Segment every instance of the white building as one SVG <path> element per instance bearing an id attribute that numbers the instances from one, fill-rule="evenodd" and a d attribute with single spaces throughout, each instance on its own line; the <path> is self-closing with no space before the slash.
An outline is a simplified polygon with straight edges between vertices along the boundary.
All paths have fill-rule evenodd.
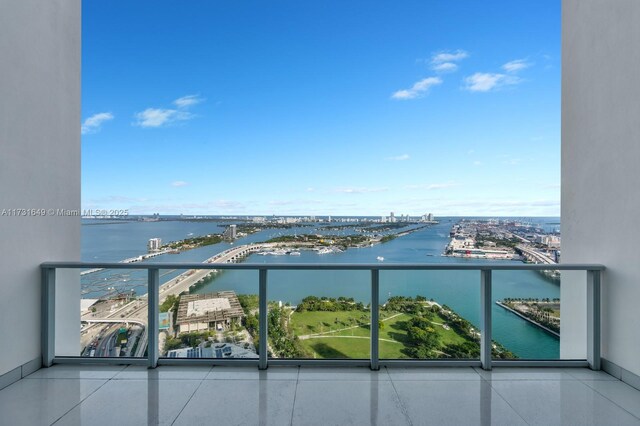
<path id="1" fill-rule="evenodd" d="M 151 252 L 159 251 L 160 250 L 162 245 L 162 241 L 161 238 L 150 238 L 148 242 L 148 251 Z"/>
<path id="2" fill-rule="evenodd" d="M 227 239 L 235 240 L 237 237 L 237 226 L 234 224 L 230 225 L 229 225 L 223 234 L 223 237 Z"/>

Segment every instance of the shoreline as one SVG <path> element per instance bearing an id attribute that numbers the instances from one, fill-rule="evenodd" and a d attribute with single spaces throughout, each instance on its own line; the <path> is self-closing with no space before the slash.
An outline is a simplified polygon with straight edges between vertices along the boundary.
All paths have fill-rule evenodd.
<path id="1" fill-rule="evenodd" d="M 495 303 L 505 309 L 515 314 L 521 318 L 536 326 L 546 332 L 560 339 L 560 334 L 537 322 L 529 318 L 517 311 L 507 306 L 499 301 L 496 301 Z"/>

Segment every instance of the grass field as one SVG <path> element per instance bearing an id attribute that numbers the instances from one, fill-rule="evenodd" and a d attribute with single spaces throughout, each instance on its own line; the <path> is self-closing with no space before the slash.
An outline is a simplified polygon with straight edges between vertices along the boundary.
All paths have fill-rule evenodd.
<path id="1" fill-rule="evenodd" d="M 297 336 L 302 337 L 301 344 L 318 358 L 360 358 L 369 359 L 370 349 L 369 313 L 357 311 L 348 311 L 328 312 L 314 311 L 312 312 L 294 312 L 291 317 L 291 326 Z M 380 339 L 380 359 L 390 359 L 409 358 L 405 352 L 407 341 L 406 326 L 411 316 L 403 313 L 395 313 L 381 312 L 381 318 L 384 325 L 379 331 Z M 466 340 L 452 329 L 446 330 L 441 325 L 434 324 L 434 328 L 440 336 L 441 344 L 462 343 Z M 442 324 L 446 321 L 436 314 L 433 322 Z"/>

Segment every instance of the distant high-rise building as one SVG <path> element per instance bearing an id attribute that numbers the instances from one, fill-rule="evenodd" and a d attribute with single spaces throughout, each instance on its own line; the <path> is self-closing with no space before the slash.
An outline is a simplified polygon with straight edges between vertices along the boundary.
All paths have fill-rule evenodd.
<path id="1" fill-rule="evenodd" d="M 427 221 L 431 222 L 434 221 L 434 215 L 432 213 L 428 213 L 427 217 Z"/>
<path id="2" fill-rule="evenodd" d="M 162 241 L 161 238 L 150 238 L 148 242 L 148 251 L 151 252 L 159 251 L 162 245 Z"/>
<path id="3" fill-rule="evenodd" d="M 235 240 L 237 237 L 237 228 L 235 224 L 231 224 L 233 225 L 229 225 L 223 234 L 224 239 Z"/>
<path id="4" fill-rule="evenodd" d="M 395 217 L 394 212 L 390 212 L 390 214 L 389 221 L 393 223 L 396 221 Z"/>

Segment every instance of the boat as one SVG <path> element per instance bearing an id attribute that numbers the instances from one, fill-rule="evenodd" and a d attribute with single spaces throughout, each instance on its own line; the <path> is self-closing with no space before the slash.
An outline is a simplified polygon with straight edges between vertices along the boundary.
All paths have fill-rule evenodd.
<path id="1" fill-rule="evenodd" d="M 289 255 L 294 256 L 300 256 L 301 254 L 301 253 L 297 251 L 293 251 L 289 253 Z"/>
<path id="2" fill-rule="evenodd" d="M 332 249 L 328 248 L 323 248 L 317 251 L 318 254 L 328 254 L 333 252 Z"/>
<path id="3" fill-rule="evenodd" d="M 378 255 L 377 260 L 381 262 L 384 261 L 384 257 L 380 256 L 379 257 Z"/>

